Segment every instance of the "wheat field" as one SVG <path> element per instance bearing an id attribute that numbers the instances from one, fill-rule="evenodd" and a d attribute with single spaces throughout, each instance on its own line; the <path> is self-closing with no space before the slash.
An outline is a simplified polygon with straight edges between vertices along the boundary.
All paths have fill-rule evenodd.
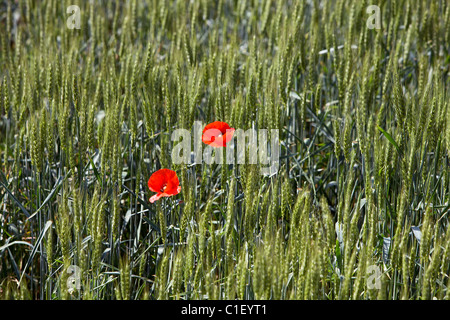
<path id="1" fill-rule="evenodd" d="M 81 300 L 201 299 L 392 300 L 450 299 L 450 81 L 450 2 L 443 0 L 348 0 L 324 1 L 226 0 L 160 1 L 0 0 L 0 299 Z M 279 164 L 276 174 L 261 175 L 261 164 L 173 163 L 173 131 L 179 129 L 191 130 L 197 120 L 205 125 L 220 120 L 233 128 L 278 130 Z M 155 171 L 166 168 L 177 172 L 181 191 L 150 203 L 149 179 Z"/>

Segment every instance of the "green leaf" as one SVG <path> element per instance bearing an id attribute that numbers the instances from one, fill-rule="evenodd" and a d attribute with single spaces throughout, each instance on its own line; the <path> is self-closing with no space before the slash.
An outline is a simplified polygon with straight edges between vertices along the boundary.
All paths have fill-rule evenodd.
<path id="1" fill-rule="evenodd" d="M 62 182 L 67 178 L 63 178 L 60 176 L 56 182 L 54 186 L 51 191 L 46 198 L 39 208 L 30 216 L 26 219 L 28 220 L 35 216 L 50 200 L 54 197 L 62 184 Z M 66 176 L 67 177 L 69 174 L 66 175 Z"/>
<path id="2" fill-rule="evenodd" d="M 25 214 L 27 218 L 31 216 L 30 215 L 28 211 L 25 208 L 20 202 L 12 193 L 2 181 L 0 181 L 0 184 L 7 192 L 16 203 L 22 211 Z"/>
<path id="3" fill-rule="evenodd" d="M 29 258 L 22 272 L 19 282 L 20 283 L 25 273 L 27 268 L 28 268 L 32 261 L 43 238 L 48 229 L 51 227 L 52 223 L 52 221 L 50 220 L 48 220 L 45 225 L 40 234 L 32 250 Z"/>
<path id="4" fill-rule="evenodd" d="M 391 135 L 379 126 L 376 127 L 379 129 L 379 130 L 388 140 L 396 149 L 399 154 L 400 155 L 401 155 L 401 151 L 398 145 Z"/>

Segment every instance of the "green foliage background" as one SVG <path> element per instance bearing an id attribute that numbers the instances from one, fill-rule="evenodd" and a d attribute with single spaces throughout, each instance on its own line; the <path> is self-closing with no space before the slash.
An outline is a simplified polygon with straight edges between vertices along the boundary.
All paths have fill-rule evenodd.
<path id="1" fill-rule="evenodd" d="M 0 190 L 0 299 L 446 299 L 450 298 L 450 222 L 450 113 L 449 100 L 450 44 L 450 3 L 446 1 L 411 0 L 379 1 L 290 1 L 256 0 L 148 1 L 0 0 L 0 141 L 1 163 Z M 190 129 L 195 121 L 225 121 L 235 128 L 279 129 L 281 154 L 279 173 L 268 178 L 260 174 L 260 165 L 173 165 L 171 133 L 176 128 Z M 183 189 L 179 195 L 150 204 L 147 180 L 159 168 L 176 169 Z M 370 4 L 381 8 L 381 29 L 369 29 L 365 22 L 374 13 L 365 11 Z M 81 29 L 69 29 L 66 24 L 72 13 L 65 11 L 71 4 L 80 6 Z M 80 290 L 71 290 L 67 284 L 74 264 L 81 269 Z M 374 265 L 381 269 L 380 288 L 369 281 Z"/>

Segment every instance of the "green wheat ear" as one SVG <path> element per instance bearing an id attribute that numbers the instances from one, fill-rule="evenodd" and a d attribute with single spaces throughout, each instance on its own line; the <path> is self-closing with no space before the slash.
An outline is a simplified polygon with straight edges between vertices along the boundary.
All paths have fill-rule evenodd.
<path id="1" fill-rule="evenodd" d="M 446 138 L 447 150 L 450 158 L 450 108 L 448 103 L 446 103 L 447 115 L 446 132 Z"/>

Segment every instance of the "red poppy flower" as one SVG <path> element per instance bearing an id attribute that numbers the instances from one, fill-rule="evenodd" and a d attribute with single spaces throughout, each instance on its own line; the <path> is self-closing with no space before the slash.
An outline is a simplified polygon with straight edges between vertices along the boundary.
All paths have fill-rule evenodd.
<path id="1" fill-rule="evenodd" d="M 230 127 L 226 122 L 215 121 L 205 126 L 203 130 L 202 139 L 203 142 L 213 147 L 225 147 L 228 142 L 232 139 L 235 129 Z"/>
<path id="2" fill-rule="evenodd" d="M 152 174 L 148 182 L 148 186 L 150 190 L 158 193 L 154 195 L 148 200 L 152 203 L 161 198 L 162 197 L 167 197 L 178 194 L 181 190 L 181 187 L 179 185 L 179 180 L 177 176 L 175 171 L 168 169 L 160 169 Z"/>

